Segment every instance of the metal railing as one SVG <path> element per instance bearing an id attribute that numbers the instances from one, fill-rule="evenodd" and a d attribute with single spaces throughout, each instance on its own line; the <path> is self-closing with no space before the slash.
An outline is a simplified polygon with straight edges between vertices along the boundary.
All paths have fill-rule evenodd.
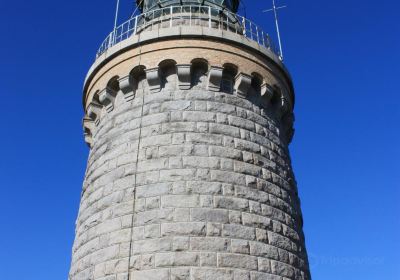
<path id="1" fill-rule="evenodd" d="M 258 26 L 251 21 L 243 17 L 225 10 L 208 6 L 171 6 L 141 14 L 132 18 L 120 25 L 108 35 L 101 45 L 97 53 L 97 58 L 114 45 L 123 41 L 134 35 L 138 34 L 143 31 L 174 27 L 175 26 L 200 26 L 234 32 L 247 38 L 272 51 L 281 58 L 279 51 L 273 43 L 269 35 Z"/>

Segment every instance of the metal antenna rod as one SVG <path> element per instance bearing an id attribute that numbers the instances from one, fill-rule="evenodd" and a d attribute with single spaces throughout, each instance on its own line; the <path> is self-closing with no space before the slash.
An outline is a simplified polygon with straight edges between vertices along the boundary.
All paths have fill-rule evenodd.
<path id="1" fill-rule="evenodd" d="M 280 52 L 281 59 L 283 60 L 283 53 L 281 40 L 279 24 L 277 10 L 279 9 L 286 8 L 286 6 L 284 6 L 276 7 L 275 0 L 272 0 L 273 8 L 271 9 L 265 10 L 262 12 L 266 12 L 273 11 L 274 13 L 275 22 L 278 39 L 278 41 Z"/>
<path id="2" fill-rule="evenodd" d="M 136 7 L 134 11 L 131 16 L 131 18 L 133 18 L 137 11 L 140 7 L 144 0 L 141 0 L 138 5 L 136 1 Z"/>
<path id="3" fill-rule="evenodd" d="M 115 33 L 117 26 L 118 18 L 119 10 L 119 6 L 120 0 L 117 0 L 116 11 L 115 15 L 114 28 L 114 33 Z"/>

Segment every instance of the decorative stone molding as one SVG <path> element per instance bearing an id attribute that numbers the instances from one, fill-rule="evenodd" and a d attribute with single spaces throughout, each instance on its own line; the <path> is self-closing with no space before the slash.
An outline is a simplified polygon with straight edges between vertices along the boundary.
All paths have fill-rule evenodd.
<path id="1" fill-rule="evenodd" d="M 208 90 L 217 92 L 220 91 L 222 75 L 223 75 L 223 67 L 211 66 L 209 73 L 208 80 L 208 87 L 207 85 Z"/>
<path id="2" fill-rule="evenodd" d="M 134 88 L 133 89 L 134 82 L 134 78 L 129 75 L 125 77 L 119 79 L 119 85 L 122 92 L 126 101 L 130 101 L 134 99 L 135 95 Z"/>
<path id="3" fill-rule="evenodd" d="M 101 56 L 92 67 L 85 82 L 84 91 L 84 102 L 85 107 L 91 102 L 97 90 L 105 88 L 111 77 L 126 77 L 137 64 L 136 59 L 140 57 L 140 64 L 148 68 L 154 68 L 159 67 L 159 61 L 172 60 L 176 61 L 176 65 L 189 64 L 193 61 L 202 59 L 211 66 L 222 66 L 226 64 L 232 63 L 236 65 L 240 72 L 251 74 L 256 73 L 260 75 L 262 81 L 272 84 L 281 83 L 287 90 L 288 95 L 287 97 L 292 104 L 294 99 L 293 87 L 289 74 L 281 61 L 270 56 L 270 53 L 263 53 L 259 47 L 255 48 L 247 44 L 247 40 L 243 41 L 238 41 L 232 44 L 232 37 L 228 42 L 224 39 L 222 41 L 204 34 L 200 32 L 202 38 L 196 38 L 187 34 L 181 38 L 178 34 L 184 29 L 180 28 L 173 28 L 177 33 L 178 37 L 171 36 L 165 37 L 165 40 L 159 40 L 159 36 L 163 37 L 171 33 L 160 34 L 151 31 L 147 33 L 153 39 L 149 40 L 148 36 L 143 37 L 139 35 L 138 41 L 133 38 L 115 49 L 115 54 L 120 53 L 125 55 L 111 55 L 114 51 L 107 52 L 106 56 Z M 226 37 L 219 30 L 218 37 Z M 240 44 L 245 44 L 248 48 L 243 48 Z M 208 82 L 205 82 L 205 88 Z M 145 40 L 146 44 L 142 44 Z"/>
<path id="4" fill-rule="evenodd" d="M 140 72 L 132 70 L 129 75 L 120 75 L 123 77 L 112 82 L 118 82 L 118 86 L 109 86 L 100 92 L 96 92 L 94 99 L 87 107 L 87 115 L 94 126 L 98 126 L 102 113 L 103 106 L 109 114 L 114 108 L 118 88 L 124 96 L 126 102 L 132 101 L 137 93 L 138 85 L 138 80 L 145 76 L 148 84 L 147 93 L 155 93 L 160 91 L 163 86 L 162 78 L 167 68 L 155 67 L 147 70 L 145 65 L 141 65 Z M 290 95 L 286 94 L 285 89 L 269 80 L 259 74 L 258 81 L 267 81 L 261 86 L 253 85 L 254 73 L 250 75 L 240 71 L 236 76 L 234 80 L 233 89 L 236 96 L 243 98 L 249 98 L 253 100 L 249 95 L 253 86 L 257 86 L 256 92 L 260 95 L 259 97 L 260 106 L 274 114 L 274 118 L 282 124 L 282 129 L 289 141 L 293 135 L 293 123 L 287 120 L 287 115 L 292 114 L 292 104 L 290 99 Z M 169 81 L 166 79 L 165 83 L 171 83 L 177 81 L 180 90 L 190 90 L 192 85 L 193 76 L 195 73 L 191 64 L 177 64 L 176 67 L 175 77 Z M 218 65 L 210 66 L 207 81 L 207 89 L 202 89 L 220 93 L 225 68 Z M 88 129 L 85 128 L 85 141 L 90 145 L 91 142 L 92 128 Z M 109 85 L 112 81 L 108 81 Z"/>
<path id="5" fill-rule="evenodd" d="M 251 82 L 252 78 L 251 76 L 243 73 L 239 73 L 236 77 L 235 81 L 235 85 L 234 87 L 236 94 L 242 97 L 246 97 L 251 86 Z"/>
<path id="6" fill-rule="evenodd" d="M 117 93 L 112 89 L 109 87 L 107 87 L 99 93 L 99 101 L 100 101 L 102 105 L 104 105 L 107 111 L 107 112 L 111 112 L 114 108 L 114 103 L 115 97 Z"/>
<path id="7" fill-rule="evenodd" d="M 98 125 L 99 121 L 100 121 L 101 105 L 98 104 L 94 102 L 91 102 L 88 107 L 87 110 L 87 116 L 93 121 L 95 125 Z"/>
<path id="8" fill-rule="evenodd" d="M 176 65 L 179 84 L 179 89 L 183 90 L 187 90 L 190 89 L 191 85 L 191 65 L 189 64 L 179 64 L 181 65 Z"/>
<path id="9" fill-rule="evenodd" d="M 159 73 L 159 69 L 157 66 L 156 68 L 148 69 L 145 70 L 146 76 L 148 82 L 149 88 L 151 93 L 155 93 L 160 91 L 161 89 L 161 81 Z"/>

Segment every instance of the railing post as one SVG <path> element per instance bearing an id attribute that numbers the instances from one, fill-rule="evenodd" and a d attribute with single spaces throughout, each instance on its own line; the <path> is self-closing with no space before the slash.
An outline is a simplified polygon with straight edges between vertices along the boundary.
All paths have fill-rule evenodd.
<path id="1" fill-rule="evenodd" d="M 236 22 L 234 23 L 235 27 L 235 32 L 237 35 L 238 31 L 238 18 L 236 17 L 235 16 Z"/>
<path id="2" fill-rule="evenodd" d="M 110 48 L 112 46 L 113 34 L 114 31 L 113 31 L 109 34 L 108 39 L 108 48 Z"/>
<path id="3" fill-rule="evenodd" d="M 137 28 L 138 16 L 136 16 L 135 19 L 134 31 L 133 35 L 136 35 L 137 31 Z"/>
<path id="4" fill-rule="evenodd" d="M 262 34 L 262 44 L 265 48 L 265 37 L 264 39 L 265 36 L 263 30 L 261 36 Z"/>
<path id="5" fill-rule="evenodd" d="M 258 27 L 256 24 L 256 30 L 257 40 L 258 45 L 259 43 L 259 38 Z"/>
<path id="6" fill-rule="evenodd" d="M 155 12 L 153 9 L 153 12 L 151 22 L 151 30 L 153 30 L 153 26 L 155 17 Z"/>
<path id="7" fill-rule="evenodd" d="M 181 6 L 180 12 L 181 24 L 182 24 L 184 19 L 183 16 L 183 6 Z"/>
<path id="8" fill-rule="evenodd" d="M 158 21 L 157 25 L 158 23 L 158 27 L 157 27 L 159 30 L 162 23 L 162 13 L 163 9 L 161 9 L 161 14 L 157 17 Z"/>
<path id="9" fill-rule="evenodd" d="M 132 29 L 131 28 L 131 24 L 132 20 L 129 20 L 128 23 L 128 27 L 126 33 L 126 39 L 129 38 L 130 34 L 129 34 Z"/>
<path id="10" fill-rule="evenodd" d="M 208 10 L 209 20 L 209 28 L 211 28 L 211 24 L 212 26 L 211 21 L 211 6 L 208 7 L 209 12 Z"/>
<path id="11" fill-rule="evenodd" d="M 189 18 L 190 22 L 189 20 L 189 26 L 191 26 L 192 18 L 192 6 L 189 6 Z"/>
<path id="12" fill-rule="evenodd" d="M 242 17 L 242 22 L 243 30 L 243 34 L 246 38 L 247 37 L 246 34 L 247 36 L 246 31 L 246 21 L 244 17 Z"/>
<path id="13" fill-rule="evenodd" d="M 171 6 L 170 9 L 170 27 L 172 27 L 173 19 L 173 6 Z"/>

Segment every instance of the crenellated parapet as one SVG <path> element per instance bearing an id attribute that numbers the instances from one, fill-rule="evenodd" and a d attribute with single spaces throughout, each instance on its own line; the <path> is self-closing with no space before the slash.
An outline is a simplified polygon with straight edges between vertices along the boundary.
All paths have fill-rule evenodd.
<path id="1" fill-rule="evenodd" d="M 232 95 L 238 98 L 247 99 L 269 112 L 272 118 L 280 123 L 280 131 L 288 144 L 293 136 L 293 110 L 295 97 L 291 78 L 284 65 L 273 53 L 238 34 L 207 29 L 197 26 L 187 27 L 172 27 L 164 32 L 148 31 L 138 34 L 112 48 L 96 60 L 89 72 L 85 83 L 83 100 L 85 112 L 85 118 L 93 122 L 94 128 L 85 128 L 85 138 L 89 144 L 94 134 L 92 130 L 96 128 L 104 116 L 113 112 L 116 106 L 117 95 L 123 95 L 125 102 L 132 102 L 140 95 L 152 94 L 171 91 L 204 91 Z M 146 84 L 146 90 L 142 90 L 141 83 Z"/>
<path id="2" fill-rule="evenodd" d="M 153 94 L 165 91 L 183 91 L 200 90 L 230 95 L 245 99 L 251 99 L 271 114 L 276 121 L 280 123 L 287 142 L 291 140 L 293 133 L 293 105 L 288 91 L 279 84 L 271 82 L 271 79 L 258 73 L 245 73 L 239 71 L 240 67 L 229 62 L 222 65 L 210 65 L 205 59 L 194 59 L 188 64 L 177 64 L 175 60 L 165 58 L 157 67 L 147 68 L 144 64 L 135 67 L 127 73 L 116 73 L 106 84 L 105 88 L 97 90 L 91 99 L 87 101 L 86 112 L 84 119 L 84 133 L 87 144 L 91 147 L 93 140 L 93 131 L 105 115 L 111 113 L 116 107 L 115 101 L 118 93 L 123 94 L 125 102 L 131 102 L 140 95 Z M 146 90 L 138 95 L 138 91 L 143 89 L 138 85 L 140 80 L 146 84 Z"/>

